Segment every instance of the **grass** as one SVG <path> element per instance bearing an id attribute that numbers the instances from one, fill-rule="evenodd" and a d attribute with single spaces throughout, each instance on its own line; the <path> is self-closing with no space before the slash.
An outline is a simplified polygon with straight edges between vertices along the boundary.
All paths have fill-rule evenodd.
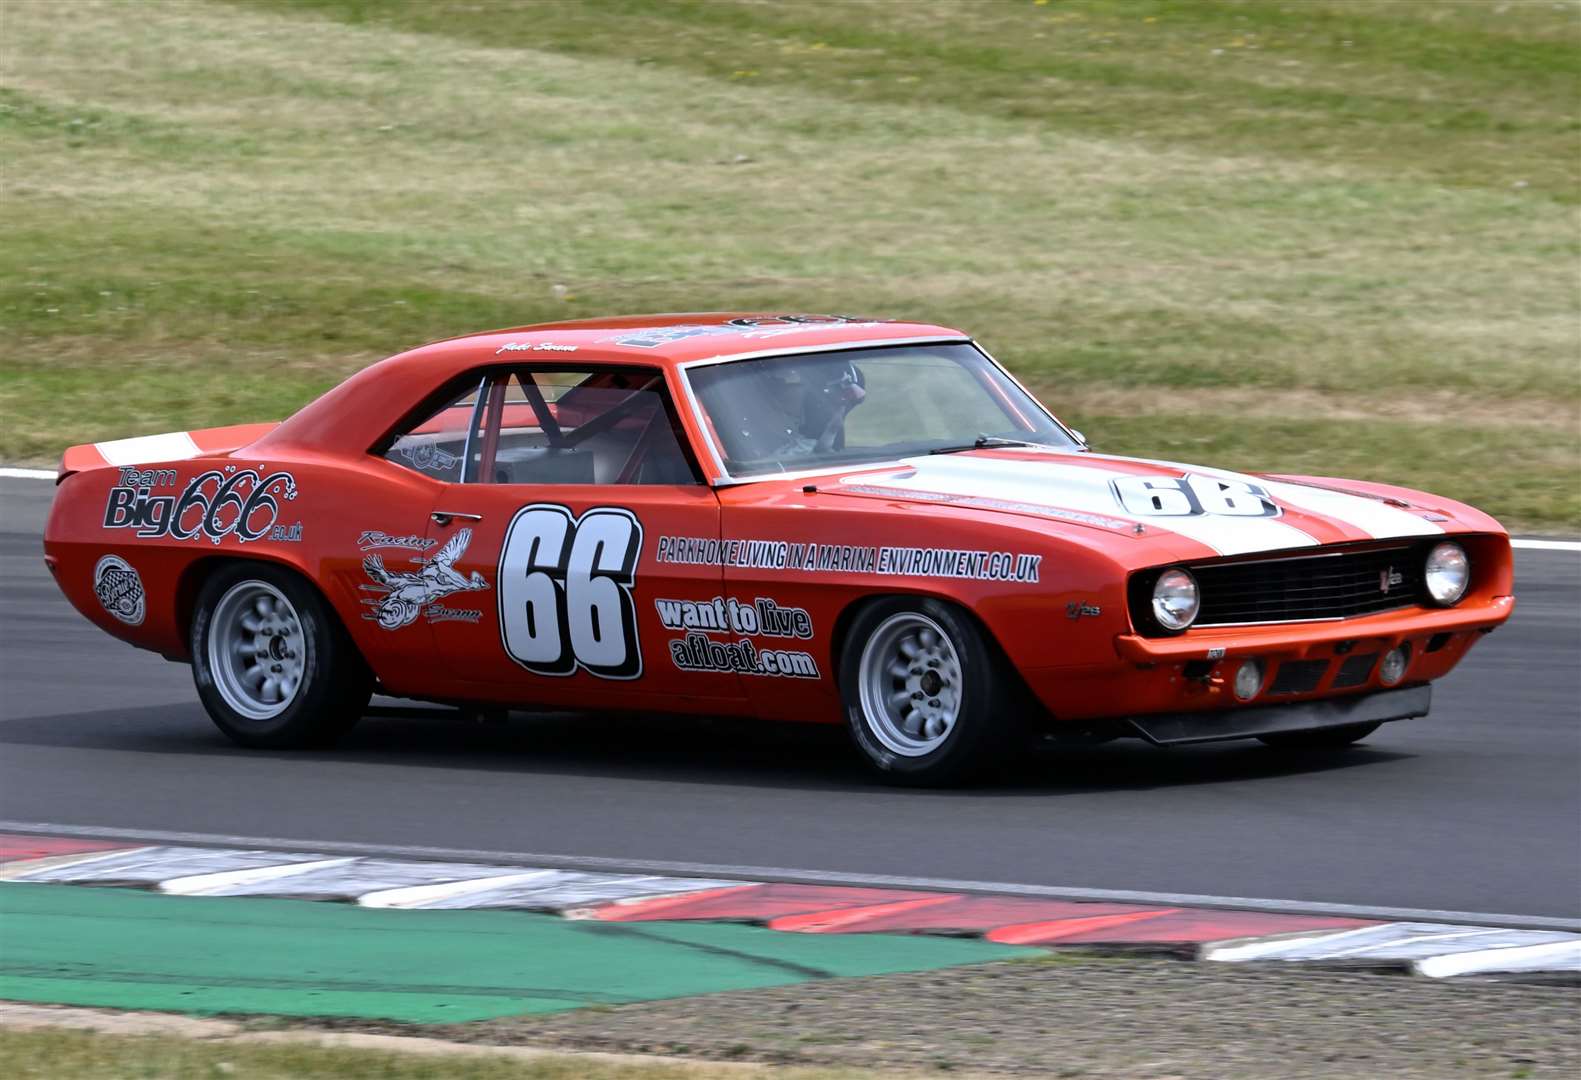
<path id="1" fill-rule="evenodd" d="M 621 1080 L 731 1080 L 745 1076 L 760 1076 L 768 1080 L 856 1080 L 858 1074 L 844 1070 L 765 1067 L 746 1071 L 738 1066 L 691 1063 L 613 1063 L 583 1056 L 562 1055 L 527 1058 L 462 1046 L 456 1052 L 424 1053 L 323 1046 L 301 1037 L 270 1043 L 144 1035 L 114 1035 L 60 1030 L 32 1031 L 0 1031 L 0 1070 L 15 1080 L 69 1080 L 108 1077 L 157 1077 L 161 1080 L 308 1080 Z"/>
<path id="2" fill-rule="evenodd" d="M 355 368 L 417 342 L 474 329 L 593 314 L 731 308 L 830 310 L 933 320 L 969 329 L 1102 449 L 1249 468 L 1392 479 L 1474 502 L 1519 528 L 1576 531 L 1581 517 L 1581 3 L 1216 2 L 1212 0 L 830 0 L 598 0 L 505 4 L 465 0 L 263 0 L 138 4 L 17 0 L 0 9 L 0 327 L 0 460 L 51 460 L 69 442 L 283 416 Z"/>

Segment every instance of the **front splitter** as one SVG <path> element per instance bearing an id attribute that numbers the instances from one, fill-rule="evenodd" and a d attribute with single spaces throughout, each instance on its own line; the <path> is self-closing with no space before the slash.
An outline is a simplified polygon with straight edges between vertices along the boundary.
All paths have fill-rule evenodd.
<path id="1" fill-rule="evenodd" d="M 1431 702 L 1431 685 L 1422 685 L 1355 696 L 1203 712 L 1162 714 L 1131 718 L 1127 722 L 1137 735 L 1157 746 L 1174 746 L 1304 732 L 1421 717 L 1429 713 Z"/>

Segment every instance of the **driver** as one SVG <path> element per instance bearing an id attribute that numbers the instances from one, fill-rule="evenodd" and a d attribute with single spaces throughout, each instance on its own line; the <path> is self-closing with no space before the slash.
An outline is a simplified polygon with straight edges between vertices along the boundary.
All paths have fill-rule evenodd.
<path id="1" fill-rule="evenodd" d="M 758 394 L 766 409 L 758 430 L 748 435 L 767 457 L 795 457 L 844 448 L 844 418 L 866 398 L 865 379 L 854 363 L 842 358 L 817 356 L 760 365 Z"/>

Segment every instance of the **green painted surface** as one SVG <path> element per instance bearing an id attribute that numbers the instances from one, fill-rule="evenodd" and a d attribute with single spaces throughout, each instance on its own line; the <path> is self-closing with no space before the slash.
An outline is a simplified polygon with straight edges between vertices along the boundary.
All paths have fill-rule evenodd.
<path id="1" fill-rule="evenodd" d="M 731 924 L 586 922 L 524 912 L 374 910 L 329 903 L 264 899 L 172 897 L 124 889 L 52 885 L 0 884 L 0 999 L 164 1011 L 365 1017 L 427 1023 L 454 1022 L 795 983 L 813 979 L 933 969 L 1037 953 L 975 940 L 896 935 L 804 935 Z"/>

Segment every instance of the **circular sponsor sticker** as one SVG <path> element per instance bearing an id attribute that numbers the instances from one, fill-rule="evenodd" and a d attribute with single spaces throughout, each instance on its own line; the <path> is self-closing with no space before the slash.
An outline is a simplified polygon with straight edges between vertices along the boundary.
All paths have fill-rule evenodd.
<path id="1" fill-rule="evenodd" d="M 115 555 L 106 555 L 96 564 L 94 572 L 94 590 L 104 609 L 121 622 L 134 626 L 142 624 L 146 613 L 145 592 L 139 575 L 125 560 Z"/>

